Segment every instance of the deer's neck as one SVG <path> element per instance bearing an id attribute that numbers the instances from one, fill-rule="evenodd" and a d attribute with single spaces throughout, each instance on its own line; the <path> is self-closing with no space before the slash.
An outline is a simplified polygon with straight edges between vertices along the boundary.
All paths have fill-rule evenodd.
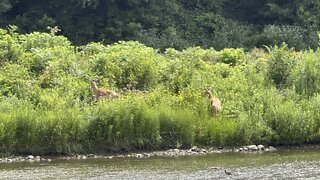
<path id="1" fill-rule="evenodd" d="M 97 91 L 98 89 L 97 85 L 95 84 L 97 83 L 92 83 L 92 87 L 94 91 Z"/>

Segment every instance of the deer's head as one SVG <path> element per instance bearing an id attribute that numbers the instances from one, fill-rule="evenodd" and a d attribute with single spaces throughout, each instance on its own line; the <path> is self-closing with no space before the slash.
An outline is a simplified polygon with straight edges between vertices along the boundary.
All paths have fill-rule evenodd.
<path id="1" fill-rule="evenodd" d="M 212 94 L 212 87 L 206 87 L 205 90 L 205 95 L 209 95 Z"/>

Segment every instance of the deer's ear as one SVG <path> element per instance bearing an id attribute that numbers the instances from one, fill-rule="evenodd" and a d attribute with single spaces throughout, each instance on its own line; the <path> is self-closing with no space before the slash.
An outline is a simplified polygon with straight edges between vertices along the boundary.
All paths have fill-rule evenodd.
<path id="1" fill-rule="evenodd" d="M 211 91 L 212 89 L 212 87 L 210 85 L 209 87 L 205 87 L 206 92 L 207 91 Z"/>

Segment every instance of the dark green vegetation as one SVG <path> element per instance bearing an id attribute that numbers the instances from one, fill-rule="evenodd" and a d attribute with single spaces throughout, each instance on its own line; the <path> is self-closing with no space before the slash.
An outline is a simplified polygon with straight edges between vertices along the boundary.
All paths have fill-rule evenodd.
<path id="1" fill-rule="evenodd" d="M 100 152 L 145 149 L 154 149 L 178 147 L 188 147 L 192 145 L 213 146 L 237 146 L 252 143 L 279 145 L 288 145 L 319 142 L 320 138 L 320 50 L 297 52 L 284 45 L 272 47 L 267 50 L 255 49 L 246 53 L 241 49 L 225 49 L 218 51 L 211 49 L 191 48 L 181 51 L 167 48 L 163 54 L 154 49 L 134 41 L 122 42 L 106 46 L 99 43 L 92 43 L 82 46 L 74 47 L 65 37 L 44 33 L 18 34 L 12 26 L 8 31 L 0 28 L 0 153 L 45 153 Z M 99 87 L 108 87 L 118 92 L 129 83 L 138 81 L 137 92 L 122 93 L 121 99 L 95 101 L 90 86 L 90 80 L 98 80 Z M 213 87 L 213 94 L 219 96 L 223 104 L 223 111 L 213 118 L 208 112 L 208 98 L 204 96 L 204 88 L 209 86 Z"/>
<path id="2" fill-rule="evenodd" d="M 204 48 L 212 47 L 219 50 L 228 47 L 249 49 L 266 45 L 280 45 L 285 41 L 289 47 L 294 47 L 298 50 L 311 48 L 315 50 L 318 46 L 316 33 L 320 28 L 320 0 L 314 0 L 197 0 L 68 0 L 64 1 L 58 0 L 0 0 L 0 27 L 4 28 L 9 25 L 18 25 L 20 33 L 27 33 L 35 31 L 50 32 L 48 26 L 61 28 L 61 34 L 69 38 L 73 44 L 79 45 L 95 41 L 110 44 L 122 40 L 135 40 L 146 45 L 163 51 L 170 47 L 180 50 L 189 47 L 200 46 Z"/>

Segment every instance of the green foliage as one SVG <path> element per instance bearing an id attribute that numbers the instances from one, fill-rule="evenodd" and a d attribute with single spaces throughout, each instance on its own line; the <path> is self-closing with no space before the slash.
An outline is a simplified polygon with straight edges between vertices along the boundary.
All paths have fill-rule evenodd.
<path id="1" fill-rule="evenodd" d="M 273 144 L 274 142 L 272 138 L 273 136 L 274 138 L 274 132 L 270 127 L 265 121 L 263 115 L 263 109 L 261 108 L 258 110 L 256 106 L 254 111 L 252 110 L 248 113 L 244 113 L 239 116 L 238 125 L 236 128 L 236 135 L 238 135 L 231 140 L 233 140 L 235 144 Z"/>
<path id="2" fill-rule="evenodd" d="M 21 37 L 16 32 L 17 27 L 15 26 L 9 26 L 11 27 L 7 30 L 1 29 L 0 34 L 0 62 L 1 64 L 6 61 L 17 62 L 19 58 L 23 52 L 23 48 L 21 48 L 21 44 L 19 44 L 19 37 Z"/>
<path id="3" fill-rule="evenodd" d="M 309 111 L 310 116 L 313 118 L 314 122 L 313 133 L 314 133 L 309 139 L 310 142 L 319 142 L 320 140 L 320 117 L 319 113 L 317 113 L 320 107 L 320 100 L 319 95 L 315 95 L 317 96 L 311 98 L 308 104 L 306 104 L 304 109 L 308 109 Z"/>
<path id="4" fill-rule="evenodd" d="M 23 47 L 25 49 L 28 51 L 32 51 L 34 49 L 45 49 L 57 47 L 63 47 L 72 48 L 71 45 L 71 44 L 68 40 L 68 39 L 62 36 L 54 36 L 54 34 L 53 34 L 35 32 L 33 33 L 24 35 L 26 36 L 21 36 L 21 38 L 20 40 Z"/>
<path id="5" fill-rule="evenodd" d="M 269 48 L 270 54 L 270 59 L 267 73 L 271 81 L 273 81 L 277 87 L 281 88 L 290 86 L 288 80 L 292 70 L 293 70 L 295 66 L 299 65 L 299 61 L 297 55 L 296 57 L 297 53 L 292 49 L 289 49 L 287 45 L 285 43 L 284 45 L 280 47 L 276 46 L 274 48 L 270 49 Z"/>
<path id="6" fill-rule="evenodd" d="M 156 78 L 158 74 L 158 66 L 157 61 L 159 57 L 154 49 L 145 46 L 137 42 L 121 42 L 112 46 L 108 46 L 104 52 L 98 53 L 94 55 L 94 60 L 93 71 L 99 76 L 101 76 L 107 79 L 107 83 L 119 87 L 123 87 L 128 84 L 134 81 L 138 82 L 138 89 L 145 89 L 154 86 L 156 82 Z"/>
<path id="7" fill-rule="evenodd" d="M 308 46 L 305 42 L 308 38 L 309 34 L 305 28 L 298 26 L 294 26 L 284 25 L 280 26 L 274 25 L 269 25 L 264 28 L 262 33 L 258 40 L 261 46 L 262 45 L 269 44 L 276 45 L 280 46 L 283 42 L 289 45 L 289 47 L 293 47 L 297 49 L 306 49 L 309 47 Z M 310 47 L 312 45 L 310 44 L 309 44 Z"/>
<path id="8" fill-rule="evenodd" d="M 242 59 L 245 53 L 244 53 L 243 49 L 236 49 L 226 48 L 221 51 L 222 61 L 223 62 L 227 64 L 234 65 L 237 63 L 239 63 L 239 60 Z"/>
<path id="9" fill-rule="evenodd" d="M 84 128 L 83 113 L 78 108 L 60 110 L 56 109 L 55 112 L 41 109 L 34 109 L 33 105 L 28 102 L 13 98 L 7 98 L 3 97 L 1 100 L 0 114 L 1 112 L 1 121 L 0 126 L 1 152 L 28 153 L 62 153 L 83 152 L 79 142 L 85 141 L 83 136 Z"/>
<path id="10" fill-rule="evenodd" d="M 160 126 L 160 135 L 162 139 L 162 146 L 166 148 L 176 148 L 174 147 L 190 148 L 191 146 L 194 142 L 194 127 L 193 125 L 197 119 L 198 118 L 187 109 L 181 110 L 175 110 L 173 111 L 166 107 L 162 107 L 160 110 L 159 116 Z"/>
<path id="11" fill-rule="evenodd" d="M 1 57 L 0 74 L 0 153 L 73 153 L 106 152 L 170 148 L 188 148 L 193 145 L 204 146 L 239 146 L 252 143 L 257 144 L 287 145 L 319 142 L 320 135 L 319 98 L 319 51 L 312 50 L 297 52 L 285 45 L 266 48 L 268 52 L 262 49 L 255 49 L 248 53 L 241 49 L 226 48 L 218 52 L 212 48 L 204 49 L 198 47 L 190 48 L 180 51 L 169 47 L 163 53 L 135 41 L 124 41 L 106 46 L 101 43 L 92 43 L 74 48 L 66 38 L 46 33 L 18 34 L 12 26 L 9 30 L 0 30 Z M 98 87 L 107 87 L 118 92 L 122 96 L 118 99 L 95 99 L 89 80 L 98 80 Z M 212 87 L 212 94 L 222 101 L 222 111 L 213 117 L 209 110 L 210 99 L 204 93 L 207 87 Z M 138 82 L 136 89 L 132 88 L 126 91 L 121 89 L 134 81 Z"/>
<path id="12" fill-rule="evenodd" d="M 9 96 L 14 95 L 20 98 L 28 97 L 33 89 L 33 81 L 30 76 L 27 68 L 21 65 L 17 64 L 4 63 L 0 68 L 0 84 L 1 88 L 0 91 L 2 95 L 4 95 Z"/>
<path id="13" fill-rule="evenodd" d="M 190 47 L 199 46 L 206 48 L 212 47 L 219 50 L 226 48 L 239 48 L 250 49 L 256 47 L 279 45 L 284 42 L 297 49 L 304 49 L 311 48 L 315 50 L 318 47 L 316 33 L 320 26 L 319 17 L 320 3 L 316 0 L 285 1 L 261 0 L 256 2 L 249 0 L 234 1 L 230 0 L 217 0 L 213 1 L 207 0 L 188 1 L 174 0 L 153 1 L 145 0 L 140 1 L 128 0 L 124 1 L 106 0 L 85 0 L 59 1 L 10 0 L 0 0 L 0 27 L 4 28 L 12 24 L 18 25 L 20 33 L 29 33 L 37 31 L 63 34 L 71 40 L 74 44 L 81 45 L 91 42 L 103 42 L 108 44 L 123 41 L 135 40 L 164 52 L 165 48 L 174 48 L 180 50 Z"/>
<path id="14" fill-rule="evenodd" d="M 112 151 L 140 149 L 153 149 L 159 147 L 160 140 L 159 129 L 159 121 L 153 110 L 148 109 L 143 99 L 136 97 L 127 97 L 118 102 L 117 100 L 108 102 L 104 101 L 99 102 L 95 109 L 88 126 L 88 139 L 91 146 L 96 151 Z"/>
<path id="15" fill-rule="evenodd" d="M 272 140 L 278 144 L 301 144 L 307 142 L 313 133 L 314 125 L 314 121 L 312 116 L 310 116 L 308 112 L 304 110 L 295 102 L 291 100 L 287 101 L 272 107 L 266 112 L 265 117 L 269 126 L 270 126 L 275 133 Z"/>
<path id="16" fill-rule="evenodd" d="M 296 67 L 291 75 L 290 80 L 291 78 L 294 85 L 296 90 L 299 94 L 307 96 L 307 97 L 315 95 L 319 93 L 320 91 L 319 83 L 320 83 L 319 75 L 319 71 L 318 70 L 320 65 L 319 62 L 319 50 L 315 52 L 311 51 L 307 52 L 307 51 L 302 54 L 301 53 L 301 57 L 304 61 L 300 63 L 299 62 L 299 67 Z"/>
<path id="17" fill-rule="evenodd" d="M 63 109 L 52 111 L 44 111 L 43 118 L 39 119 L 40 123 L 38 128 L 38 132 L 37 136 L 42 138 L 39 141 L 42 147 L 44 152 L 59 153 L 63 153 L 82 152 L 84 151 L 83 146 L 85 140 L 85 136 L 84 132 L 86 132 L 87 122 L 83 121 L 84 115 L 81 109 L 76 108 L 68 109 L 67 110 Z M 57 112 L 60 115 L 56 115 Z"/>
<path id="18" fill-rule="evenodd" d="M 162 31 L 156 28 L 145 30 L 140 30 L 137 34 L 135 39 L 142 43 L 160 50 L 160 51 L 164 51 L 167 47 L 178 49 L 182 49 L 186 48 L 190 46 L 190 43 L 186 40 L 184 38 L 182 34 L 178 32 L 178 30 L 174 27 L 169 27 L 166 29 L 162 30 Z"/>
<path id="19" fill-rule="evenodd" d="M 229 119 L 207 119 L 207 121 L 203 124 L 201 129 L 200 130 L 201 136 L 199 137 L 199 141 L 203 143 L 204 145 L 209 146 L 232 146 L 237 145 L 237 142 L 238 138 L 236 137 L 235 130 L 236 125 L 235 122 Z"/>

